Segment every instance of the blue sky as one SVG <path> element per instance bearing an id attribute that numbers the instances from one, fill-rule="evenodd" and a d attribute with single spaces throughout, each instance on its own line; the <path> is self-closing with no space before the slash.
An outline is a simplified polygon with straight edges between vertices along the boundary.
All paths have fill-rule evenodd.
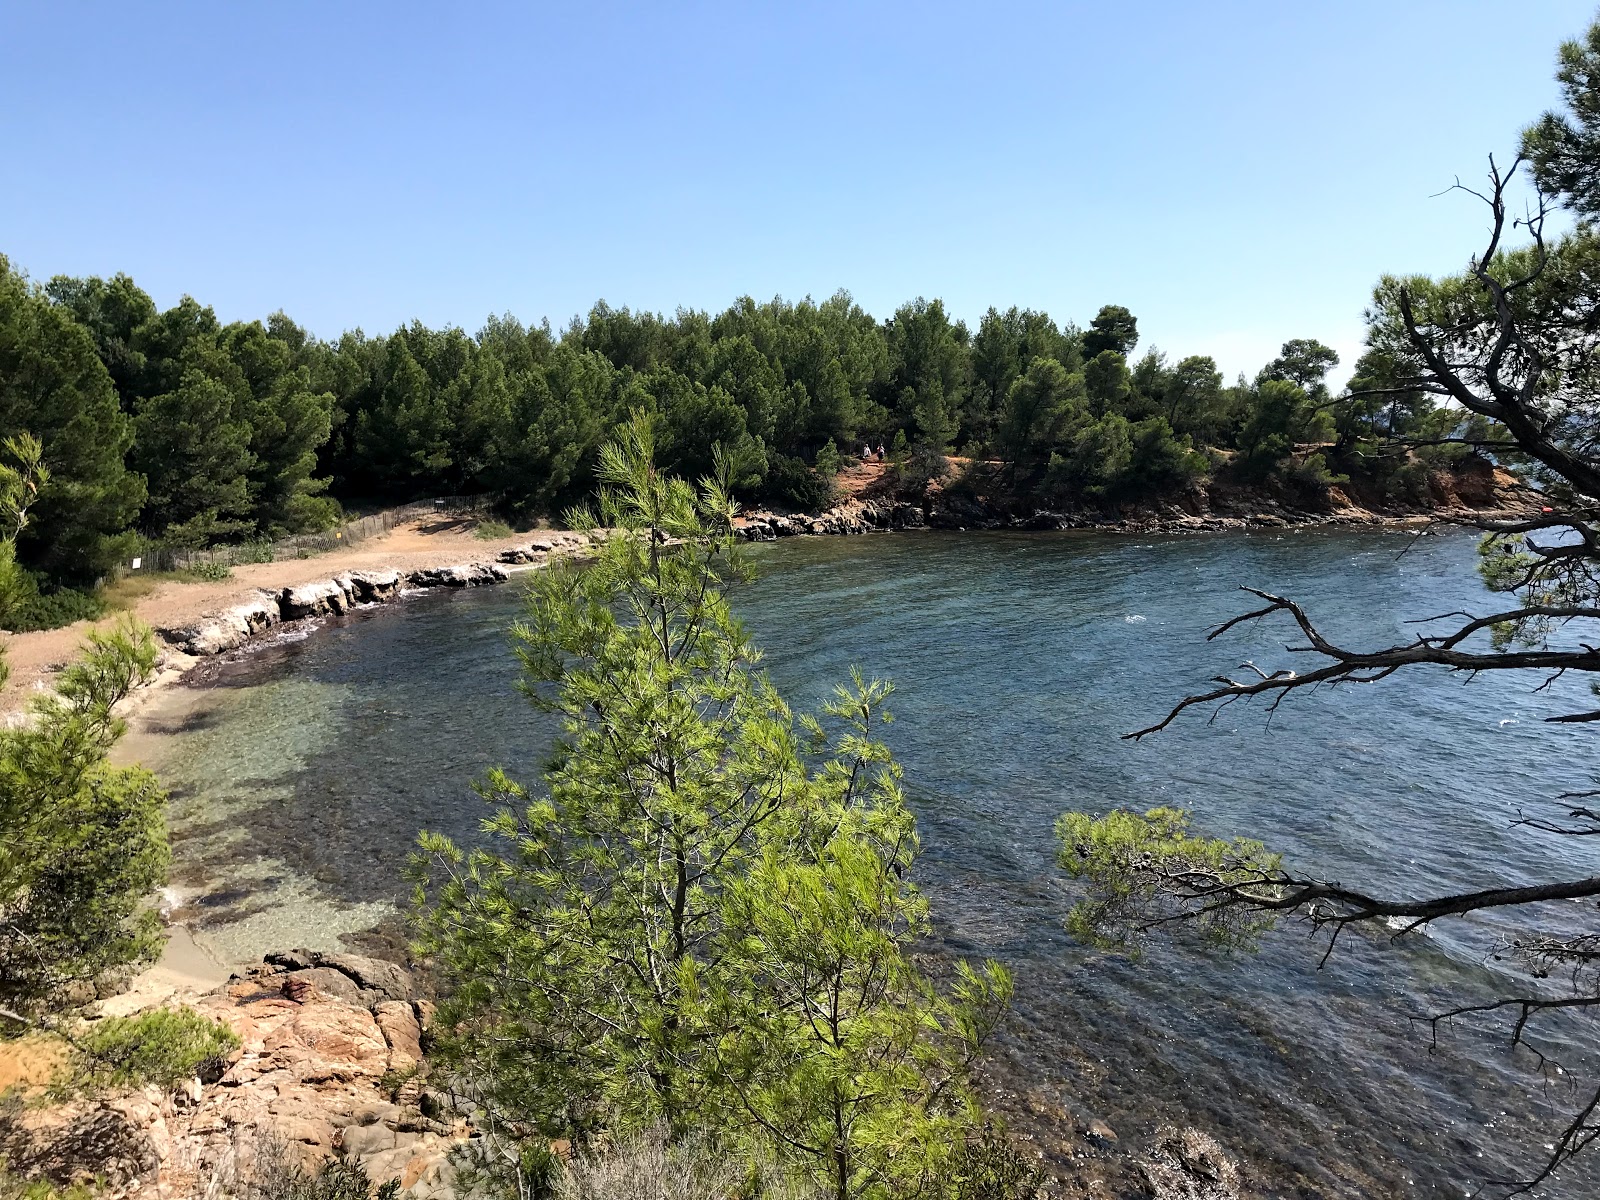
<path id="1" fill-rule="evenodd" d="M 1480 175 L 1489 151 L 1510 154 L 1518 129 L 1555 101 L 1555 48 L 1594 18 L 1594 0 L 1025 4 L 89 4 L 0 0 L 0 252 L 34 276 L 128 272 L 164 306 L 189 292 L 229 320 L 284 310 L 324 338 L 356 325 L 377 333 L 413 318 L 475 330 L 491 311 L 562 325 L 597 299 L 649 309 L 722 308 L 740 294 L 824 297 L 842 286 L 879 317 L 914 295 L 937 296 L 972 324 L 990 304 L 1032 306 L 1084 324 L 1104 302 L 1126 304 L 1138 316 L 1143 340 L 1173 354 L 1212 353 L 1227 372 L 1254 371 L 1287 337 L 1318 336 L 1351 357 L 1360 350 L 1362 308 L 1380 272 L 1457 270 L 1481 238 L 1482 212 L 1470 198 L 1436 192 Z"/>

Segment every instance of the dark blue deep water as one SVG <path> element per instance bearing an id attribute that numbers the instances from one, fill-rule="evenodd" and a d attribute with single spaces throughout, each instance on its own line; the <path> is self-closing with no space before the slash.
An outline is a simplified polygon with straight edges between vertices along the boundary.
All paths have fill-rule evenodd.
<path id="1" fill-rule="evenodd" d="M 1298 696 L 1270 717 L 1261 704 L 1186 715 L 1170 731 L 1139 743 L 1120 740 L 1212 676 L 1250 659 L 1267 669 L 1307 664 L 1282 650 L 1293 630 L 1280 623 L 1204 642 L 1207 627 L 1252 605 L 1239 583 L 1296 596 L 1330 635 L 1364 647 L 1411 638 L 1407 619 L 1494 603 L 1476 579 L 1471 537 L 1307 531 L 1148 539 L 1093 535 L 926 534 L 795 540 L 755 551 L 764 575 L 736 601 L 794 706 L 813 709 L 853 665 L 897 683 L 889 739 L 904 764 L 925 847 L 917 872 L 939 923 L 942 952 L 1004 959 L 1019 981 L 1016 1009 L 986 1068 L 994 1102 L 1065 1177 L 1106 1177 L 1112 1195 L 1131 1188 L 1127 1157 L 1164 1122 L 1205 1129 L 1243 1161 L 1249 1192 L 1265 1196 L 1467 1196 L 1484 1181 L 1527 1174 L 1600 1065 L 1592 1025 L 1554 1022 L 1539 1045 L 1561 1069 L 1507 1049 L 1504 1024 L 1462 1022 L 1442 1029 L 1436 1047 L 1415 1017 L 1529 986 L 1494 947 L 1529 926 L 1530 914 L 1455 922 L 1392 944 L 1385 930 L 1345 938 L 1320 970 L 1323 943 L 1295 924 L 1268 938 L 1258 955 L 1220 956 L 1165 938 L 1137 961 L 1076 946 L 1061 929 L 1072 894 L 1053 862 L 1052 823 L 1063 810 L 1181 805 L 1205 832 L 1261 837 L 1303 869 L 1394 894 L 1597 874 L 1600 845 L 1510 827 L 1519 812 L 1553 812 L 1556 794 L 1589 786 L 1600 764 L 1592 731 L 1540 722 L 1589 698 L 1575 680 L 1534 695 L 1531 681 L 1417 671 L 1374 685 Z M 505 634 L 521 603 L 517 587 L 423 597 L 231 657 L 164 702 L 135 743 L 176 790 L 174 914 L 226 961 L 392 929 L 403 861 L 419 827 L 470 839 L 484 810 L 468 786 L 491 763 L 533 777 L 549 730 L 517 694 Z M 1560 1197 L 1600 1196 L 1600 1169 L 1574 1168 L 1541 1194 Z M 1562 904 L 1538 919 L 1564 929 L 1588 911 Z M 1114 1145 L 1081 1135 L 1091 1120 L 1117 1132 Z"/>

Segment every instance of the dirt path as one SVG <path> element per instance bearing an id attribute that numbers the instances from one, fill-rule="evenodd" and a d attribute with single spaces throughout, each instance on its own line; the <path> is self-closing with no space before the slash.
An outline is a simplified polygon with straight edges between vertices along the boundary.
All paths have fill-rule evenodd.
<path id="1" fill-rule="evenodd" d="M 139 620 L 154 627 L 185 625 L 251 597 L 256 591 L 295 586 L 362 569 L 395 569 L 403 572 L 458 563 L 492 561 L 500 550 L 527 543 L 534 534 L 524 533 L 497 540 L 478 539 L 474 520 L 425 517 L 350 547 L 302 559 L 236 566 L 230 579 L 220 582 L 163 581 L 135 602 L 130 612 Z M 0 695 L 0 715 L 18 712 L 34 692 L 48 687 L 50 678 L 73 659 L 90 628 L 112 625 L 120 613 L 94 622 L 80 622 L 59 629 L 0 636 L 11 675 Z"/>

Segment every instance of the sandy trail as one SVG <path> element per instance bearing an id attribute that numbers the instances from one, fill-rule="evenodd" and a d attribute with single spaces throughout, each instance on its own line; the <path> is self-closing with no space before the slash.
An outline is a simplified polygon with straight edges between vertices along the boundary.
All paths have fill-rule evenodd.
<path id="1" fill-rule="evenodd" d="M 375 568 L 407 571 L 462 563 L 492 561 L 500 550 L 527 543 L 534 534 L 524 533 L 487 541 L 476 537 L 476 522 L 471 519 L 424 517 L 350 547 L 301 559 L 235 566 L 232 579 L 214 583 L 198 581 L 165 581 L 137 601 L 131 611 L 138 620 L 155 627 L 181 626 L 245 600 L 260 590 L 274 590 L 322 580 L 350 571 Z M 11 676 L 0 695 L 0 715 L 21 710 L 31 695 L 49 686 L 50 678 L 74 658 L 89 629 L 114 625 L 120 613 L 92 622 L 80 622 L 55 630 L 0 635 Z"/>

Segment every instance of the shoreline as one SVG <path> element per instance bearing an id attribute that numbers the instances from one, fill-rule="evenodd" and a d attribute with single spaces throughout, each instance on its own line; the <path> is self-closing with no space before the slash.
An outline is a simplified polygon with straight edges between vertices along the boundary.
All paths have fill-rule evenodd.
<path id="1" fill-rule="evenodd" d="M 28 700 L 72 659 L 90 629 L 109 627 L 125 616 L 150 624 L 161 646 L 155 675 L 122 703 L 121 716 L 133 717 L 202 662 L 268 635 L 279 635 L 306 622 L 396 600 L 438 587 L 454 589 L 498 584 L 560 558 L 583 556 L 594 542 L 588 536 L 565 530 L 534 531 L 478 545 L 475 556 L 456 557 L 466 547 L 458 535 L 420 552 L 408 543 L 439 537 L 401 527 L 369 549 L 239 568 L 242 578 L 223 584 L 167 582 L 127 613 L 53 630 L 7 634 L 4 649 L 14 672 L 0 695 L 0 720 L 12 725 L 24 719 Z M 1480 509 L 1454 507 L 1430 513 L 1383 514 L 1357 508 L 1317 514 L 1285 509 L 1244 515 L 1171 515 L 1093 521 L 1050 512 L 971 525 L 929 520 L 917 505 L 854 499 L 817 516 L 757 510 L 735 520 L 735 533 L 742 541 L 767 543 L 793 536 L 848 536 L 894 532 L 1071 532 L 1150 536 L 1178 536 L 1277 529 L 1359 529 L 1424 530 L 1437 524 L 1470 528 L 1473 520 L 1516 519 L 1531 515 L 1527 507 Z M 392 539 L 402 543 L 386 551 L 380 547 Z"/>

